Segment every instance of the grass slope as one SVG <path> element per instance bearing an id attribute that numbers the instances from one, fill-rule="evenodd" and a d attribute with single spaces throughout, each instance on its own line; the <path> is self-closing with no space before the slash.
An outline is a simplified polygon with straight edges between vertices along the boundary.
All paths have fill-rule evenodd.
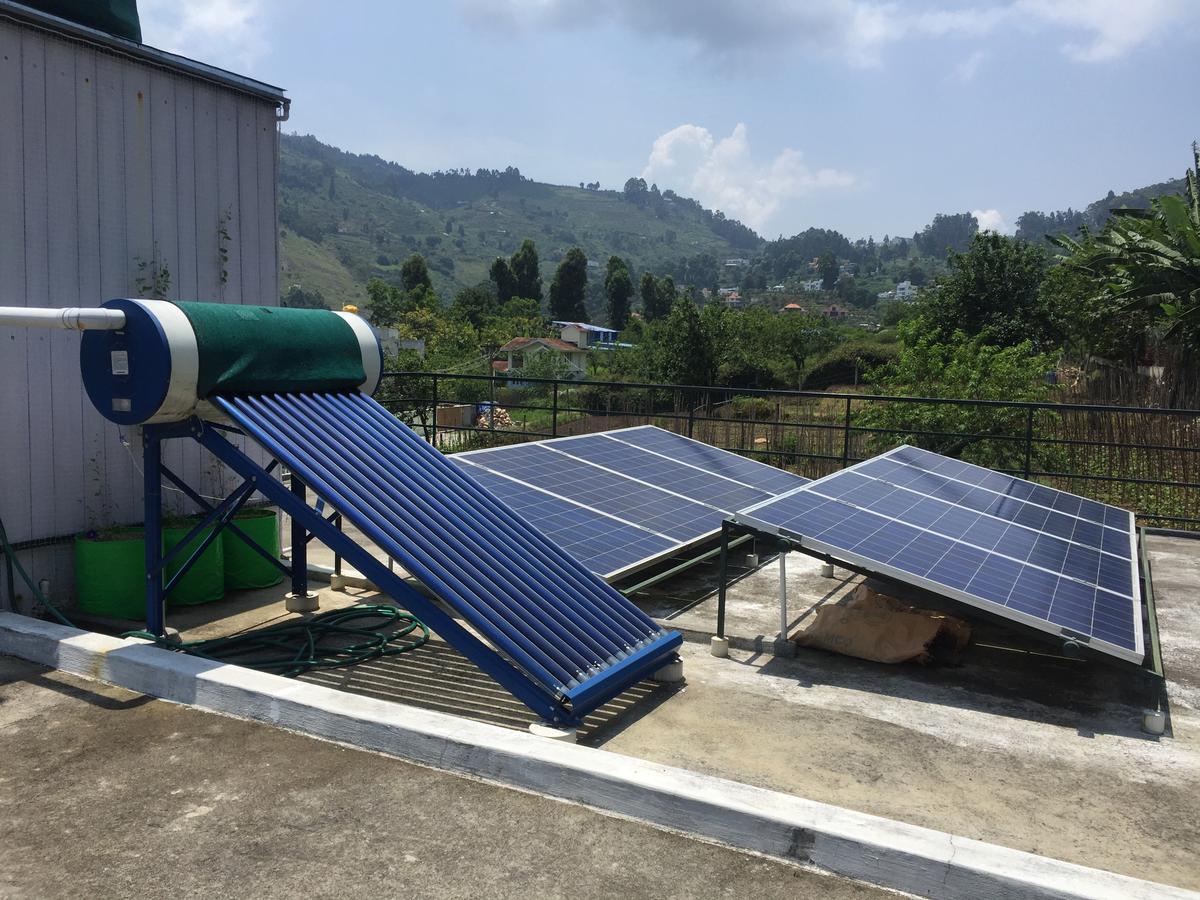
<path id="1" fill-rule="evenodd" d="M 319 143 L 314 138 L 283 135 L 280 157 L 281 291 L 297 284 L 306 291 L 319 290 L 330 307 L 363 300 L 370 277 L 398 280 L 400 263 L 414 251 L 425 255 L 437 289 L 447 303 L 458 289 L 486 280 L 493 259 L 512 254 L 526 237 L 537 243 L 547 290 L 556 266 L 568 249 L 578 245 L 599 267 L 588 270 L 594 296 L 609 255 L 624 256 L 637 278 L 643 270 L 661 271 L 668 261 L 707 252 L 718 260 L 752 253 L 719 235 L 706 215 L 688 200 L 662 202 L 657 210 L 629 202 L 621 193 L 552 185 L 513 178 L 485 179 L 416 175 L 375 157 L 356 156 Z M 407 194 L 404 186 L 415 179 L 424 179 L 421 200 Z"/>

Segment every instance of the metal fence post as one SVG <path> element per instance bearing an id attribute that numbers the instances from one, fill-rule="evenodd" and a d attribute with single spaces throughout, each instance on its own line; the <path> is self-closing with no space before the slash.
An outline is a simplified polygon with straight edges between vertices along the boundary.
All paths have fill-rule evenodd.
<path id="1" fill-rule="evenodd" d="M 844 420 L 844 435 L 842 459 L 842 469 L 846 468 L 849 462 L 851 443 L 851 412 L 852 398 L 847 396 Z"/>
<path id="2" fill-rule="evenodd" d="M 556 437 L 558 433 L 558 419 L 559 393 L 560 381 L 556 378 L 553 383 L 552 394 L 552 427 L 551 431 L 552 437 Z"/>
<path id="3" fill-rule="evenodd" d="M 687 438 L 693 438 L 694 430 L 695 406 L 695 398 L 685 392 L 685 398 L 688 405 Z"/>
<path id="4" fill-rule="evenodd" d="M 495 446 L 496 442 L 496 424 L 495 420 L 496 404 L 496 379 L 493 375 L 489 380 L 489 400 L 488 423 L 489 442 L 491 446 Z"/>
<path id="5" fill-rule="evenodd" d="M 432 416 L 431 425 L 429 430 L 430 442 L 435 448 L 437 445 L 437 416 L 439 400 L 438 397 L 438 376 L 434 372 L 431 377 L 432 381 L 431 399 L 432 409 Z"/>
<path id="6" fill-rule="evenodd" d="M 1027 410 L 1026 430 L 1025 439 L 1024 476 L 1027 480 L 1030 476 L 1031 470 L 1031 460 L 1033 436 L 1034 413 L 1034 409 L 1031 405 Z"/>

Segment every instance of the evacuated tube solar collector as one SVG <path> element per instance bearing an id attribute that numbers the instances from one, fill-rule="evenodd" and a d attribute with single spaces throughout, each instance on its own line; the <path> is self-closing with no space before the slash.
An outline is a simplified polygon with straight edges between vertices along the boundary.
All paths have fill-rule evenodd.
<path id="1" fill-rule="evenodd" d="M 291 566 L 262 550 L 261 554 L 291 577 L 292 597 L 308 597 L 305 544 L 316 536 L 548 722 L 572 727 L 593 710 L 650 674 L 678 679 L 680 634 L 664 630 L 638 608 L 471 479 L 370 397 L 382 375 L 380 343 L 365 321 L 348 312 L 122 299 L 97 309 L 40 310 L 0 308 L 0 326 L 57 327 L 83 331 L 80 358 L 85 391 L 104 418 L 141 431 L 146 547 L 147 631 L 165 636 L 165 597 L 216 536 L 226 527 L 253 545 L 234 519 L 251 495 L 262 494 L 292 519 Z M 193 439 L 244 480 L 222 500 L 213 502 L 185 482 L 164 460 L 160 444 L 169 439 Z M 165 480 L 204 511 L 194 529 L 171 549 L 163 553 L 161 493 Z M 334 523 L 341 516 L 444 602 L 435 604 Z M 249 438 L 274 460 L 266 466 L 226 437 L 230 432 Z M 329 516 L 308 501 L 310 490 L 337 512 Z"/>

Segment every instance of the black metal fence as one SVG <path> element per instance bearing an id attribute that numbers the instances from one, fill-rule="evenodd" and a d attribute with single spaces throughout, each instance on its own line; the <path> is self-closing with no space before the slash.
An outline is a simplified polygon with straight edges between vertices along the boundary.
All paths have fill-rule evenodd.
<path id="1" fill-rule="evenodd" d="M 906 442 L 1137 511 L 1143 524 L 1194 529 L 1200 522 L 1200 410 L 976 399 L 928 398 L 859 394 L 405 372 L 388 372 L 376 398 L 446 452 L 650 424 L 816 478 Z"/>

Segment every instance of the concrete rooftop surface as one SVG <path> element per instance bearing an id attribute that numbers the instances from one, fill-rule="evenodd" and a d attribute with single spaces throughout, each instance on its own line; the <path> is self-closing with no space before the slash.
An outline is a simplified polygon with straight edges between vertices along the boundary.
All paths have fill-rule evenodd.
<path id="1" fill-rule="evenodd" d="M 1158 739 L 1140 731 L 1141 712 L 1153 699 L 1141 672 L 1097 662 L 1065 659 L 1024 634 L 977 619 L 973 643 L 960 667 L 887 666 L 806 649 L 789 659 L 742 648 L 719 660 L 698 640 L 683 645 L 686 683 L 680 686 L 641 684 L 588 718 L 580 743 L 1096 868 L 1192 889 L 1200 888 L 1200 562 L 1200 542 L 1152 535 L 1145 544 L 1152 563 L 1167 679 L 1168 732 Z M 500 866 L 515 887 L 543 895 L 557 890 L 531 850 L 493 845 L 505 827 L 527 835 L 530 845 L 544 839 L 557 872 L 583 864 L 584 884 L 573 892 L 587 897 L 591 867 L 573 859 L 555 830 L 588 827 L 558 823 L 584 811 L 526 796 L 492 800 L 492 788 L 261 728 L 155 702 L 144 705 L 163 712 L 111 715 L 106 707 L 142 709 L 142 700 L 55 674 L 22 671 L 0 710 L 28 722 L 0 751 L 42 768 L 36 779 L 22 762 L 1 785 L 22 815 L 39 791 L 52 798 L 69 783 L 79 810 L 93 800 L 124 800 L 109 784 L 143 792 L 122 823 L 135 830 L 152 826 L 167 841 L 181 821 L 202 835 L 183 852 L 234 852 L 238 842 L 203 835 L 217 809 L 237 819 L 242 807 L 210 800 L 220 796 L 254 796 L 280 818 L 307 823 L 290 840 L 316 848 L 326 814 L 350 829 L 336 840 L 366 860 L 368 847 L 403 857 L 409 809 L 420 806 L 417 833 L 431 853 L 459 854 L 479 824 L 486 869 Z M 417 651 L 344 669 L 310 672 L 305 681 L 523 730 L 535 717 L 447 645 L 436 639 Z M 646 857 L 626 861 L 622 847 L 679 839 L 644 829 L 626 845 L 616 823 L 597 817 L 596 829 L 615 829 L 611 844 L 597 844 L 595 866 L 634 867 L 648 892 L 669 896 L 772 895 L 780 883 L 797 897 L 809 890 L 791 870 L 743 859 L 736 880 L 682 880 L 657 882 Z M 743 572 L 729 590 L 729 631 L 743 647 L 770 646 L 778 627 L 778 569 L 774 562 Z M 711 566 L 697 568 L 636 596 L 645 609 L 697 639 L 713 631 L 715 583 Z M 190 639 L 240 631 L 283 619 L 282 587 L 232 597 L 220 603 L 171 611 L 171 621 Z M 790 631 L 823 603 L 837 602 L 862 579 L 840 570 L 834 579 L 820 578 L 818 561 L 793 552 L 787 560 Z M 71 735 L 76 720 L 83 737 L 57 761 L 53 743 L 29 748 L 51 721 Z M 113 719 L 139 727 L 139 715 L 177 717 L 178 724 L 158 726 L 140 750 Z M 144 813 L 165 792 L 207 811 L 199 812 Z M 370 591 L 321 592 L 322 609 L 376 598 Z M 678 868 L 691 866 L 689 852 L 709 860 L 729 851 L 683 843 Z M 255 853 L 273 855 L 272 842 L 256 836 L 273 821 L 251 817 Z M 446 844 L 439 844 L 443 822 L 426 820 L 440 803 L 453 811 Z M 446 800 L 481 789 L 479 815 Z M 840 881 L 814 895 L 872 897 Z M 96 813 L 95 831 L 118 832 L 112 811 Z M 318 871 L 306 848 L 289 857 L 306 872 Z M 508 804 L 540 804 L 526 822 Z M 445 862 L 417 852 L 420 871 Z M 254 761 L 247 772 L 231 772 L 230 759 Z M 364 862 L 366 885 L 383 876 Z M 74 766 L 84 775 L 64 781 L 59 773 Z M 17 833 L 47 826 L 23 819 Z M 2 833 L 6 855 L 13 852 L 13 835 Z M 344 798 L 322 781 L 344 786 Z M 107 698 L 79 705 L 79 696 Z"/>
<path id="2" fill-rule="evenodd" d="M 165 898 L 231 896 L 270 898 L 367 896 L 636 898 L 693 897 L 829 898 L 847 900 L 893 897 L 897 894 L 694 840 L 579 807 L 404 763 L 398 760 L 172 704 L 0 656 L 0 897 Z"/>

